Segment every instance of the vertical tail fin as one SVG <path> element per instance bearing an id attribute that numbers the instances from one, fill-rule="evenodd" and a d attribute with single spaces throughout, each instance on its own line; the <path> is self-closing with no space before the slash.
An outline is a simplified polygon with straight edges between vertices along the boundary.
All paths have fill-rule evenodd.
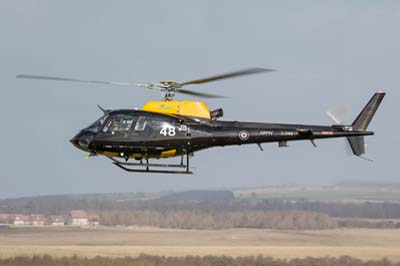
<path id="1" fill-rule="evenodd" d="M 353 130 L 360 131 L 366 131 L 372 119 L 383 99 L 386 93 L 383 92 L 376 92 L 373 96 L 357 117 L 352 124 Z M 351 148 L 354 155 L 359 156 L 365 153 L 364 136 L 355 136 L 347 138 Z"/>
<path id="2" fill-rule="evenodd" d="M 368 103 L 363 109 L 354 121 L 352 125 L 353 129 L 356 130 L 362 131 L 366 131 L 375 113 L 382 101 L 386 93 L 382 92 L 378 92 L 373 95 L 373 96 Z"/>

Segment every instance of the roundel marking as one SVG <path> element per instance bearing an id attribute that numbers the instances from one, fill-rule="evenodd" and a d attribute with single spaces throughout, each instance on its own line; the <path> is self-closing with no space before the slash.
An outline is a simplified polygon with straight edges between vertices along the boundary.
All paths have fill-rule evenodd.
<path id="1" fill-rule="evenodd" d="M 239 139 L 243 141 L 247 140 L 249 137 L 249 133 L 247 131 L 243 130 L 239 132 Z"/>

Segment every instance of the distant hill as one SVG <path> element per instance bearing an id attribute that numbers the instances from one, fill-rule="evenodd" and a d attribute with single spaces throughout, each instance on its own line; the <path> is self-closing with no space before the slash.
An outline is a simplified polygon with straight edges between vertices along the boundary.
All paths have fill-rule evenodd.
<path id="1" fill-rule="evenodd" d="M 224 202 L 231 201 L 235 199 L 234 193 L 231 191 L 226 191 L 222 190 L 218 191 L 198 190 L 190 190 L 192 191 L 179 192 L 166 195 L 160 198 L 159 200 L 165 202 L 169 203 L 190 202 Z"/>
<path id="2" fill-rule="evenodd" d="M 34 213 L 57 214 L 63 214 L 75 209 L 92 210 L 130 210 L 155 209 L 159 210 L 168 209 L 168 207 L 175 208 L 175 205 L 190 205 L 189 208 L 194 205 L 205 203 L 207 206 L 220 205 L 231 201 L 235 199 L 233 192 L 229 191 L 222 191 L 192 190 L 194 191 L 177 192 L 141 193 L 114 193 L 92 194 L 53 195 L 45 196 L 24 197 L 20 198 L 0 200 L 0 213 Z"/>
<path id="3" fill-rule="evenodd" d="M 130 202 L 143 201 L 156 199 L 168 193 L 167 192 L 151 193 L 145 193 L 139 192 L 137 193 L 108 193 L 86 194 L 76 194 L 54 195 L 37 196 L 6 199 L 0 199 L 0 213 L 10 213 L 14 212 L 23 213 L 33 213 L 38 212 L 56 214 L 66 213 L 67 212 L 74 209 L 104 209 L 111 208 L 116 205 L 129 205 Z"/>
<path id="4" fill-rule="evenodd" d="M 276 199 L 300 201 L 306 200 L 311 201 L 347 202 L 356 202 L 361 203 L 370 201 L 371 202 L 382 202 L 387 201 L 400 203 L 400 183 L 359 182 L 344 182 L 333 185 L 327 186 L 284 186 L 249 188 L 238 189 L 234 190 L 234 194 L 238 198 Z"/>
<path id="5" fill-rule="evenodd" d="M 341 186 L 336 185 L 327 187 L 277 187 L 246 189 L 232 192 L 227 190 L 195 190 L 179 192 L 139 193 L 116 193 L 44 196 L 0 200 L 0 213 L 14 213 L 29 214 L 33 213 L 52 214 L 65 214 L 72 210 L 101 211 L 151 211 L 160 213 L 185 211 L 222 212 L 269 211 L 310 211 L 327 214 L 332 217 L 382 219 L 400 219 L 400 189 L 394 186 L 384 187 Z"/>

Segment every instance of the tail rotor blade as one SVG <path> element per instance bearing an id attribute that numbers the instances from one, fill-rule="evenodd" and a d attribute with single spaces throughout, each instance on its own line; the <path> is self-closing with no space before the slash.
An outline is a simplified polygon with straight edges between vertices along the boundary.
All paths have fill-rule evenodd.
<path id="1" fill-rule="evenodd" d="M 342 106 L 338 107 L 332 108 L 327 111 L 326 110 L 326 115 L 337 124 L 341 125 L 346 124 L 347 118 L 349 112 L 349 108 L 345 106 Z"/>

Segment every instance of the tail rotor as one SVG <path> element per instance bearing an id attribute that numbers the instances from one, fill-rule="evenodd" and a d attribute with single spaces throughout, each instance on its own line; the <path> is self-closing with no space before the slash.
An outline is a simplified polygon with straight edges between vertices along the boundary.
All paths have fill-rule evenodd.
<path id="1" fill-rule="evenodd" d="M 368 127 L 381 103 L 385 95 L 385 92 L 376 92 L 370 100 L 362 110 L 354 121 L 351 125 L 347 127 L 353 131 L 364 133 L 369 133 L 367 134 L 372 136 L 373 132 L 367 132 Z M 353 154 L 356 156 L 363 158 L 365 158 L 361 156 L 365 153 L 365 145 L 364 136 L 350 136 L 352 137 L 347 137 L 347 139 Z M 341 113 L 336 111 L 330 110 L 325 113 L 337 124 L 341 125 L 345 125 L 343 117 Z"/>

